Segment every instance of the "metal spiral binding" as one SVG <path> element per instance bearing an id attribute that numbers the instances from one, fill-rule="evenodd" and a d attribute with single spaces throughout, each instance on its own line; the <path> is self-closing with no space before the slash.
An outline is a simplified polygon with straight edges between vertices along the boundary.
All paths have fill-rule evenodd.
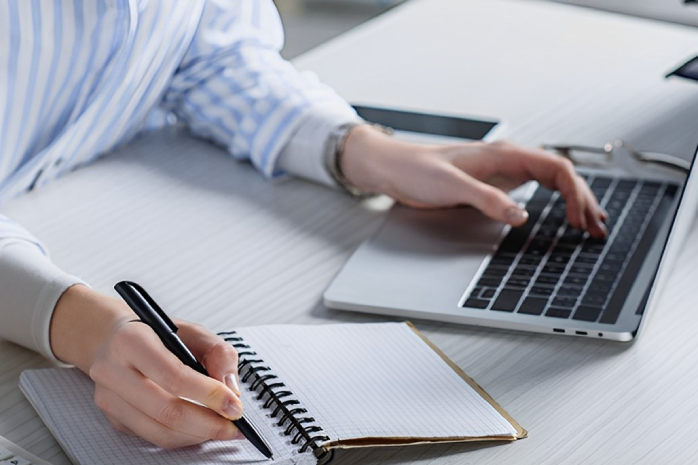
<path id="1" fill-rule="evenodd" d="M 270 415 L 274 419 L 279 418 L 275 425 L 281 429 L 288 422 L 283 434 L 290 437 L 292 434 L 291 444 L 300 445 L 298 453 L 306 452 L 310 448 L 318 460 L 318 464 L 328 464 L 333 458 L 334 450 L 326 450 L 316 444 L 317 442 L 330 439 L 323 430 L 300 404 L 291 391 L 287 390 L 285 385 L 271 370 L 244 341 L 235 331 L 218 333 L 237 350 L 239 359 L 238 370 L 241 382 L 249 385 L 251 391 L 257 393 L 257 400 L 262 400 L 265 396 L 269 396 L 264 403 L 262 408 L 273 410 Z"/>

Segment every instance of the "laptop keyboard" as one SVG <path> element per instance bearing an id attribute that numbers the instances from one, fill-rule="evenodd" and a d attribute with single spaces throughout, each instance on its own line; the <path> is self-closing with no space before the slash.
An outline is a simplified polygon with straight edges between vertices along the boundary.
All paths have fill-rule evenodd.
<path id="1" fill-rule="evenodd" d="M 668 212 L 677 190 L 676 184 L 595 176 L 584 176 L 600 203 L 610 215 L 606 224 L 609 234 L 605 240 L 592 239 L 585 232 L 571 227 L 566 220 L 566 206 L 560 194 L 540 186 L 526 205 L 530 218 L 524 226 L 510 229 L 462 306 L 478 309 L 612 324 L 616 322 L 626 296 L 641 268 L 641 264 Z"/>

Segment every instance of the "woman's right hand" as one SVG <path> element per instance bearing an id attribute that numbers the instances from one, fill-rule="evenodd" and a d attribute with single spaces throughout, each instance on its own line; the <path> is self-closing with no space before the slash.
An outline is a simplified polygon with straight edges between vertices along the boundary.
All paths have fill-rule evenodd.
<path id="1" fill-rule="evenodd" d="M 62 361 L 75 365 L 95 381 L 95 402 L 115 429 L 128 434 L 139 436 L 154 444 L 166 448 L 173 448 L 197 444 L 210 440 L 237 439 L 243 437 L 230 420 L 240 418 L 242 411 L 237 374 L 237 352 L 219 337 L 200 326 L 180 321 L 178 334 L 211 375 L 207 377 L 186 366 L 167 350 L 151 328 L 137 320 L 136 315 L 122 302 L 100 294 L 84 286 L 77 285 L 68 289 L 57 302 L 51 323 L 50 335 L 53 353 Z M 203 405 L 198 405 L 182 398 L 190 399 Z"/>

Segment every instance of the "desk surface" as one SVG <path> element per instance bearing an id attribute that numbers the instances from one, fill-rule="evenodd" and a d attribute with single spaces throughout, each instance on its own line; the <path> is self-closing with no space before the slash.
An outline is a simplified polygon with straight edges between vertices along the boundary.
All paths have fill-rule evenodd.
<path id="1" fill-rule="evenodd" d="M 140 280 L 169 312 L 216 329 L 255 324 L 292 323 L 312 324 L 351 321 L 384 321 L 382 317 L 327 310 L 321 303 L 322 292 L 354 248 L 378 227 L 384 212 L 299 180 L 267 184 L 248 165 L 236 163 L 217 149 L 168 131 L 143 138 L 111 155 L 48 186 L 3 206 L 3 212 L 23 223 L 50 247 L 54 261 L 107 294 L 118 279 Z M 663 74 L 698 51 L 698 31 L 554 4 L 497 0 L 415 0 L 300 58 L 298 67 L 314 69 L 349 100 L 505 118 L 510 138 L 530 146 L 552 141 L 598 143 L 622 137 L 639 147 L 688 156 L 695 149 L 698 117 L 698 87 L 678 80 L 664 81 Z M 693 232 L 663 294 L 662 304 L 638 342 L 627 345 L 577 338 L 548 336 L 419 321 L 415 324 L 481 385 L 531 433 L 528 439 L 504 446 L 452 445 L 343 452 L 337 457 L 337 464 L 372 463 L 695 463 L 698 451 L 691 429 L 698 414 L 698 366 L 695 362 L 698 339 L 691 333 L 698 320 L 694 311 L 698 231 Z M 57 465 L 69 462 L 16 386 L 21 370 L 48 365 L 38 354 L 0 341 L 0 434 Z"/>

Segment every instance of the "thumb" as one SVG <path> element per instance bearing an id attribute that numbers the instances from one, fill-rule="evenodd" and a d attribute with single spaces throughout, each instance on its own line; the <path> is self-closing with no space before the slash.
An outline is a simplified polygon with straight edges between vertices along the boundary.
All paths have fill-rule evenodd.
<path id="1" fill-rule="evenodd" d="M 472 179 L 470 193 L 470 198 L 467 202 L 474 206 L 487 216 L 497 221 L 503 222 L 513 226 L 520 226 L 526 223 L 529 216 L 527 211 L 516 203 L 505 193 L 499 189 L 477 180 Z"/>

